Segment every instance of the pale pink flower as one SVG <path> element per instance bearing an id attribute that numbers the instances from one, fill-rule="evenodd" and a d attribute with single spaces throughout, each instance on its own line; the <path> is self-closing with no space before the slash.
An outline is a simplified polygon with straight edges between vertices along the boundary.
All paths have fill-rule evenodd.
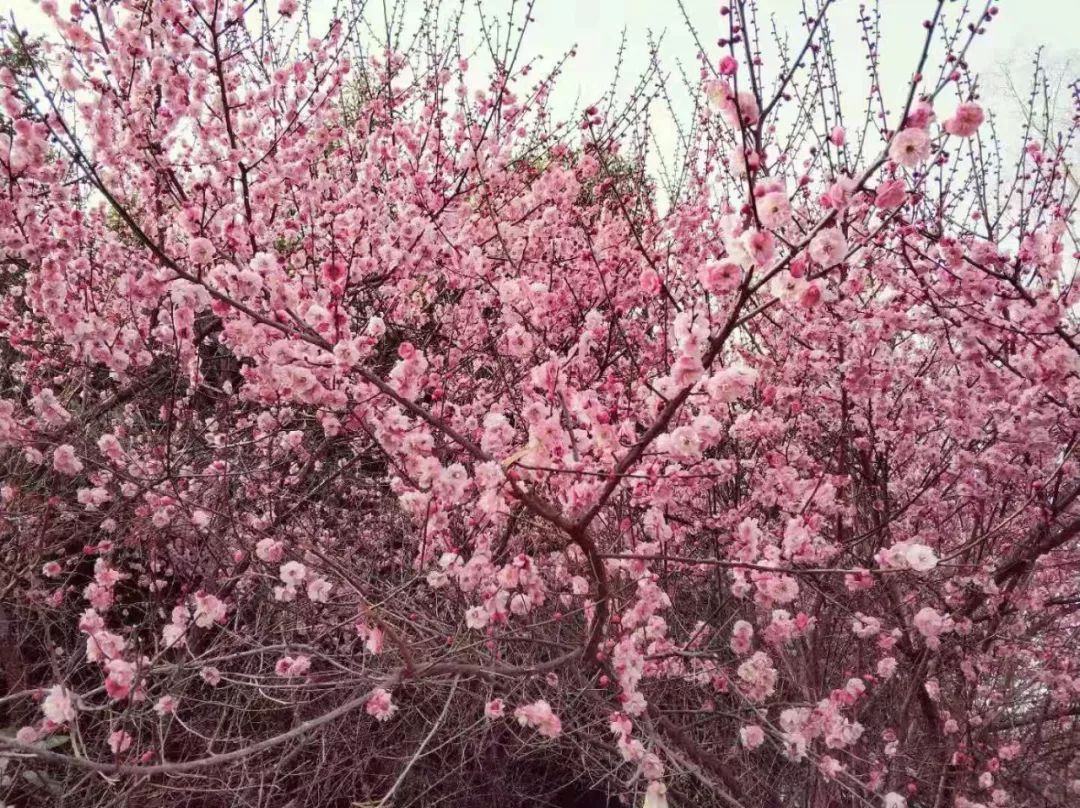
<path id="1" fill-rule="evenodd" d="M 924 162 L 930 157 L 931 149 L 929 136 L 923 129 L 910 127 L 896 134 L 891 141 L 889 149 L 889 157 L 895 162 L 908 168 L 912 168 Z"/>
<path id="2" fill-rule="evenodd" d="M 528 726 L 537 730 L 539 734 L 551 738 L 558 736 L 561 732 L 561 722 L 557 715 L 553 712 L 548 702 L 544 700 L 539 700 L 531 704 L 519 707 L 515 710 L 514 714 L 521 726 Z"/>
<path id="3" fill-rule="evenodd" d="M 215 249 L 212 243 L 208 238 L 200 237 L 192 240 L 188 249 L 188 257 L 191 262 L 198 265 L 204 265 L 210 263 L 215 253 Z"/>
<path id="4" fill-rule="evenodd" d="M 376 688 L 373 692 L 366 705 L 366 710 L 367 714 L 382 722 L 390 719 L 398 709 L 392 702 L 391 694 L 386 690 L 382 688 Z"/>
<path id="5" fill-rule="evenodd" d="M 940 636 L 953 628 L 951 619 L 943 616 L 936 610 L 931 607 L 923 607 L 916 614 L 913 620 L 915 627 L 924 638 L 929 648 L 935 651 L 940 645 Z"/>
<path id="6" fill-rule="evenodd" d="M 775 692 L 775 686 L 778 679 L 778 674 L 770 658 L 766 653 L 759 651 L 754 654 L 737 668 L 736 672 L 741 682 L 741 687 L 745 695 L 750 701 L 758 702 L 763 700 Z"/>
<path id="7" fill-rule="evenodd" d="M 466 610 L 465 615 L 467 629 L 480 630 L 485 628 L 488 624 L 490 617 L 488 610 L 482 606 L 474 606 Z"/>
<path id="8" fill-rule="evenodd" d="M 127 732 L 123 730 L 117 730 L 110 734 L 108 743 L 110 749 L 114 755 L 118 755 L 131 747 L 133 740 L 132 736 Z"/>
<path id="9" fill-rule="evenodd" d="M 746 126 L 754 126 L 760 118 L 760 109 L 753 93 L 749 91 L 739 91 L 730 106 L 728 116 L 729 121 L 734 127 L 740 118 Z"/>
<path id="10" fill-rule="evenodd" d="M 502 699 L 496 698 L 490 701 L 485 705 L 484 714 L 489 719 L 495 719 L 503 717 L 505 714 L 505 705 Z"/>
<path id="11" fill-rule="evenodd" d="M 74 720 L 76 716 L 76 710 L 71 692 L 60 685 L 53 685 L 42 704 L 42 710 L 45 718 L 56 724 L 63 724 Z"/>
<path id="12" fill-rule="evenodd" d="M 309 580 L 306 586 L 306 591 L 309 599 L 313 602 L 324 603 L 328 602 L 329 596 L 333 586 L 325 578 L 317 577 Z"/>
<path id="13" fill-rule="evenodd" d="M 752 126 L 757 123 L 760 116 L 760 110 L 754 95 L 748 91 L 741 91 L 735 94 L 727 80 L 717 80 L 710 83 L 706 88 L 706 94 L 713 107 L 719 111 L 732 127 L 738 127 L 741 119 L 745 125 Z"/>
<path id="14" fill-rule="evenodd" d="M 765 194 L 756 203 L 759 219 L 764 226 L 771 229 L 777 229 L 789 223 L 792 218 L 791 205 L 785 192 L 779 191 Z"/>
<path id="15" fill-rule="evenodd" d="M 742 745 L 749 750 L 753 750 L 761 746 L 765 740 L 765 734 L 762 728 L 757 724 L 743 726 L 740 730 L 740 737 Z"/>
<path id="16" fill-rule="evenodd" d="M 809 245 L 809 253 L 812 260 L 826 268 L 832 267 L 843 260 L 848 248 L 846 240 L 839 228 L 832 227 L 823 229 L 816 234 Z"/>
<path id="17" fill-rule="evenodd" d="M 909 544 L 905 549 L 903 554 L 905 560 L 910 568 L 917 572 L 926 572 L 935 568 L 938 563 L 938 558 L 931 548 L 922 544 Z"/>
<path id="18" fill-rule="evenodd" d="M 309 672 L 311 665 L 309 657 L 300 654 L 296 657 L 286 656 L 278 660 L 275 665 L 275 672 L 279 677 L 292 678 L 302 676 Z"/>
<path id="19" fill-rule="evenodd" d="M 295 561 L 291 561 L 281 565 L 279 572 L 279 577 L 286 586 L 295 587 L 302 584 L 307 574 L 307 569 L 302 563 Z"/>
<path id="20" fill-rule="evenodd" d="M 99 449 L 105 457 L 114 462 L 118 462 L 124 459 L 125 453 L 118 439 L 110 433 L 107 433 L 98 438 L 97 444 Z"/>
<path id="21" fill-rule="evenodd" d="M 859 637 L 863 639 L 868 639 L 877 636 L 881 630 L 881 623 L 879 619 L 857 612 L 853 620 L 852 631 Z"/>
<path id="22" fill-rule="evenodd" d="M 681 354 L 672 365 L 671 376 L 672 383 L 678 388 L 684 387 L 695 384 L 702 377 L 704 370 L 700 358 L 690 354 Z"/>
<path id="23" fill-rule="evenodd" d="M 666 438 L 666 447 L 674 458 L 686 462 L 692 462 L 701 458 L 701 439 L 692 426 L 681 426 L 672 431 Z"/>
<path id="24" fill-rule="evenodd" d="M 645 268 L 640 275 L 640 283 L 642 291 L 649 295 L 655 295 L 662 289 L 662 280 L 656 271 L 650 268 Z"/>
<path id="25" fill-rule="evenodd" d="M 70 476 L 77 475 L 84 467 L 82 463 L 77 457 L 73 446 L 65 444 L 55 448 L 53 455 L 53 468 L 58 472 Z"/>
<path id="26" fill-rule="evenodd" d="M 974 102 L 966 102 L 959 105 L 952 117 L 943 122 L 943 128 L 951 135 L 967 138 L 973 136 L 984 121 L 985 117 L 982 107 Z"/>
<path id="27" fill-rule="evenodd" d="M 915 104 L 905 121 L 904 126 L 925 129 L 934 118 L 935 114 L 932 105 L 926 101 L 920 101 Z"/>
<path id="28" fill-rule="evenodd" d="M 754 633 L 752 625 L 748 622 L 744 620 L 739 620 L 733 625 L 730 646 L 733 652 L 740 655 L 745 655 L 751 650 Z"/>
<path id="29" fill-rule="evenodd" d="M 741 281 L 742 275 L 742 269 L 736 263 L 729 261 L 707 261 L 698 269 L 698 278 L 704 288 L 712 294 L 722 294 L 735 290 Z"/>
<path id="30" fill-rule="evenodd" d="M 215 623 L 224 622 L 227 614 L 227 606 L 215 596 L 200 592 L 194 594 L 194 623 L 201 628 L 209 628 Z"/>
<path id="31" fill-rule="evenodd" d="M 33 726 L 28 725 L 20 728 L 16 734 L 15 739 L 18 743 L 26 745 L 31 745 L 38 742 L 43 736 L 41 730 Z"/>
<path id="32" fill-rule="evenodd" d="M 215 686 L 222 681 L 222 676 L 220 671 L 216 667 L 208 666 L 201 669 L 200 674 L 201 678 L 210 686 Z"/>
<path id="33" fill-rule="evenodd" d="M 128 661 L 121 659 L 111 659 L 106 662 L 105 668 L 106 672 L 105 686 L 109 697 L 115 700 L 122 700 L 129 696 L 135 676 L 135 667 Z"/>
<path id="34" fill-rule="evenodd" d="M 61 565 L 55 561 L 49 561 L 42 566 L 42 574 L 50 578 L 56 577 L 60 575 L 62 571 Z"/>
<path id="35" fill-rule="evenodd" d="M 775 239 L 771 233 L 767 231 L 748 230 L 742 237 L 743 245 L 750 257 L 753 264 L 759 267 L 767 267 L 771 265 L 775 257 Z"/>
<path id="36" fill-rule="evenodd" d="M 906 201 L 907 195 L 906 185 L 903 180 L 896 179 L 883 182 L 877 188 L 874 203 L 876 207 L 883 209 L 893 209 L 901 206 Z"/>
<path id="37" fill-rule="evenodd" d="M 265 562 L 276 563 L 280 562 L 284 556 L 284 546 L 282 542 L 268 538 L 264 538 L 256 544 L 255 551 L 256 557 Z"/>
<path id="38" fill-rule="evenodd" d="M 884 679 L 892 678 L 892 674 L 896 673 L 897 663 L 895 657 L 886 657 L 878 661 L 877 666 L 877 675 Z"/>
<path id="39" fill-rule="evenodd" d="M 356 628 L 359 636 L 365 639 L 365 647 L 368 652 L 374 654 L 378 654 L 382 652 L 384 644 L 384 633 L 382 629 L 377 626 L 370 627 L 363 623 L 357 623 Z"/>
<path id="40" fill-rule="evenodd" d="M 126 641 L 121 637 L 111 632 L 102 629 L 94 632 L 87 637 L 87 660 L 93 662 L 97 662 L 115 658 L 121 655 L 126 646 Z"/>
<path id="41" fill-rule="evenodd" d="M 1020 743 L 1013 741 L 998 748 L 998 756 L 1003 760 L 1009 761 L 1017 759 L 1020 755 L 1022 751 L 1022 747 Z"/>
<path id="42" fill-rule="evenodd" d="M 824 755 L 819 759 L 818 766 L 819 771 L 828 778 L 834 779 L 844 770 L 844 766 L 840 761 L 833 757 L 828 755 Z"/>
<path id="43" fill-rule="evenodd" d="M 845 210 L 851 201 L 852 191 L 855 185 L 854 181 L 850 178 L 846 177 L 841 177 L 834 181 L 830 186 L 827 192 L 823 195 L 822 202 L 824 206 L 832 208 L 838 211 Z"/>
<path id="44" fill-rule="evenodd" d="M 167 695 L 160 698 L 155 704 L 153 709 L 159 716 L 163 717 L 167 715 L 175 714 L 178 706 L 178 702 L 176 698 L 170 695 Z"/>

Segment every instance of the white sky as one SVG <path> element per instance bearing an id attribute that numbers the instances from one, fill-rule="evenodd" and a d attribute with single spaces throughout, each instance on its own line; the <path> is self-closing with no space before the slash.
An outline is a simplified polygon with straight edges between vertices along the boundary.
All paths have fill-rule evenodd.
<path id="1" fill-rule="evenodd" d="M 623 89 L 628 91 L 631 79 L 647 65 L 649 34 L 664 36 L 658 53 L 663 64 L 674 68 L 679 60 L 696 76 L 696 46 L 675 0 L 537 0 L 534 24 L 528 41 L 529 53 L 549 54 L 549 59 L 575 44 L 579 45 L 561 97 L 571 103 L 576 91 L 586 104 L 607 90 L 615 67 L 619 37 L 624 28 L 627 33 Z M 1077 34 L 1080 29 L 1080 0 L 1002 0 L 998 16 L 973 46 L 968 59 L 972 71 L 980 74 L 983 103 L 999 117 L 1001 138 L 1018 137 L 1022 114 L 1020 105 L 1008 95 L 1007 73 L 1025 96 L 1030 83 L 1032 57 L 1040 46 L 1057 77 L 1066 77 L 1065 85 L 1079 77 L 1080 56 Z M 884 35 L 881 52 L 881 71 L 887 99 L 904 95 L 924 40 L 922 21 L 932 13 L 935 0 L 881 0 Z M 861 33 L 857 23 L 859 0 L 838 0 L 828 13 L 834 41 L 842 45 L 844 75 L 846 112 L 860 122 L 868 79 Z M 718 13 L 721 0 L 684 0 L 684 7 L 700 39 L 716 61 L 721 53 L 715 42 L 727 31 L 727 23 Z M 791 33 L 793 43 L 798 44 L 800 0 L 759 0 L 759 22 L 774 16 L 780 29 Z M 946 15 L 959 7 L 962 2 L 946 2 Z M 484 7 L 500 7 L 499 0 L 483 0 Z M 953 101 L 945 97 L 940 104 L 946 111 Z M 1067 91 L 1062 97 L 1067 112 L 1069 100 Z M 940 61 L 931 59 L 934 75 Z M 971 5 L 983 6 L 982 0 L 971 0 Z"/>

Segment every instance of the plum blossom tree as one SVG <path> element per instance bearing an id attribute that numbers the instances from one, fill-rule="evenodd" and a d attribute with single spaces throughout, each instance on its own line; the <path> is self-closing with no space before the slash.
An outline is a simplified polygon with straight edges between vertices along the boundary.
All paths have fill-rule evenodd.
<path id="1" fill-rule="evenodd" d="M 1080 355 L 1071 128 L 1045 143 L 1028 136 L 1009 160 L 966 58 L 998 13 L 997 6 L 926 1 L 925 43 L 905 87 L 884 88 L 877 68 L 883 21 L 875 8 L 858 10 L 871 78 L 861 124 L 837 102 L 840 50 L 829 28 L 830 0 L 806 6 L 799 41 L 770 40 L 749 0 L 721 6 L 719 46 L 702 52 L 678 175 L 662 204 L 645 170 L 654 72 L 624 108 L 598 103 L 560 121 L 549 100 L 560 74 L 518 62 L 520 37 L 487 35 L 493 68 L 482 77 L 430 7 L 412 44 L 393 33 L 369 52 L 361 10 L 344 13 L 317 36 L 306 5 L 208 0 L 42 3 L 57 36 L 37 44 L 15 25 L 0 76 L 0 624 L 6 692 L 0 699 L 0 800 L 16 804 L 104 805 L 162 799 L 185 805 L 507 804 L 556 797 L 576 781 L 649 808 L 693 802 L 743 808 L 1067 806 L 1080 797 L 1080 473 Z"/>

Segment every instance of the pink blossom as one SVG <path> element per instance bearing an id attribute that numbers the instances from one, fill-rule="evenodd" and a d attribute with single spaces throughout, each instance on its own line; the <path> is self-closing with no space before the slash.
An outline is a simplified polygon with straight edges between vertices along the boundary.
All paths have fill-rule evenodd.
<path id="1" fill-rule="evenodd" d="M 893 137 L 889 149 L 889 157 L 895 162 L 908 168 L 913 168 L 929 159 L 931 151 L 930 139 L 926 132 L 919 128 L 909 128 L 902 130 Z"/>
<path id="2" fill-rule="evenodd" d="M 15 739 L 19 744 L 30 745 L 37 743 L 43 737 L 42 733 L 38 728 L 31 726 L 22 726 L 16 733 Z"/>
<path id="3" fill-rule="evenodd" d="M 1025 798 L 1002 791 L 1019 771 L 1055 786 L 1052 748 L 1080 691 L 1080 656 L 1065 642 L 1076 615 L 1068 611 L 1076 503 L 1053 507 L 1080 483 L 1072 437 L 1080 432 L 1080 358 L 1070 344 L 1080 304 L 1075 275 L 1073 157 L 1049 138 L 995 160 L 988 194 L 954 137 L 978 137 L 990 114 L 965 104 L 932 129 L 937 74 L 912 78 L 918 104 L 881 111 L 876 77 L 864 87 L 888 154 L 839 127 L 847 102 L 809 103 L 802 71 L 776 93 L 775 48 L 727 1 L 720 48 L 700 87 L 716 110 L 696 108 L 660 172 L 644 157 L 651 112 L 635 103 L 615 120 L 587 109 L 575 136 L 555 118 L 558 70 L 470 75 L 453 39 L 418 30 L 419 49 L 367 53 L 348 24 L 304 27 L 299 0 L 209 8 L 181 0 L 89 6 L 43 0 L 54 24 L 44 55 L 57 80 L 41 89 L 26 70 L 0 69 L 0 354 L 6 361 L 0 393 L 0 526 L 5 602 L 55 628 L 8 701 L 24 741 L 37 742 L 79 721 L 87 754 L 107 759 L 115 730 L 117 759 L 195 756 L 153 733 L 211 735 L 223 751 L 260 743 L 280 730 L 244 718 L 246 690 L 313 704 L 330 685 L 312 664 L 389 678 L 361 702 L 375 719 L 397 716 L 388 681 L 424 691 L 423 673 L 485 667 L 483 715 L 461 725 L 466 748 L 487 732 L 541 745 L 556 734 L 570 778 L 601 776 L 663 808 L 668 747 L 656 715 L 717 755 L 779 753 L 778 800 L 813 790 L 823 805 L 858 794 L 878 807 L 891 788 L 911 803 L 960 808 Z M 931 68 L 952 52 L 946 78 L 967 75 L 953 31 L 994 27 L 958 2 L 946 26 L 930 21 Z M 892 712 L 920 700 L 932 705 L 943 761 Z M 1025 694 L 1048 702 L 1042 733 L 1002 727 Z M 792 45 L 793 58 L 820 39 L 816 16 Z M 349 751 L 326 746 L 327 771 L 339 771 Z M 151 803 L 165 781 L 146 781 Z"/>
<path id="4" fill-rule="evenodd" d="M 309 599 L 313 602 L 324 603 L 328 602 L 329 596 L 333 586 L 325 579 L 321 577 L 316 577 L 308 580 L 306 587 L 306 592 Z"/>
<path id="5" fill-rule="evenodd" d="M 742 269 L 732 261 L 708 261 L 701 266 L 698 273 L 699 280 L 705 289 L 714 294 L 724 294 L 736 290 L 742 278 Z"/>
<path id="6" fill-rule="evenodd" d="M 778 680 L 778 674 L 770 658 L 766 653 L 758 651 L 740 665 L 737 670 L 737 675 L 741 681 L 744 694 L 750 701 L 760 702 L 775 692 L 775 686 Z"/>
<path id="7" fill-rule="evenodd" d="M 265 562 L 274 563 L 278 563 L 283 559 L 285 549 L 283 543 L 269 538 L 263 538 L 256 544 L 255 551 L 256 557 Z"/>
<path id="8" fill-rule="evenodd" d="M 302 563 L 295 561 L 290 561 L 280 566 L 279 574 L 280 580 L 287 586 L 292 587 L 296 587 L 302 584 L 307 574 L 307 569 Z"/>
<path id="9" fill-rule="evenodd" d="M 875 636 L 881 632 L 881 621 L 876 618 L 862 614 L 857 612 L 853 621 L 853 632 L 859 637 L 863 639 L 867 639 Z"/>
<path id="10" fill-rule="evenodd" d="M 764 743 L 765 739 L 765 734 L 762 728 L 757 724 L 743 726 L 740 730 L 740 739 L 743 746 L 750 750 L 756 749 Z"/>
<path id="11" fill-rule="evenodd" d="M 209 628 L 215 623 L 220 623 L 225 621 L 227 614 L 227 606 L 215 596 L 201 592 L 194 594 L 194 623 L 201 628 Z"/>
<path id="12" fill-rule="evenodd" d="M 87 639 L 87 660 L 94 662 L 98 662 L 119 657 L 125 649 L 127 643 L 122 637 L 103 629 L 91 632 Z"/>
<path id="13" fill-rule="evenodd" d="M 109 697 L 115 700 L 123 700 L 129 696 L 135 677 L 135 667 L 128 661 L 121 659 L 109 659 L 105 665 L 106 674 L 105 685 Z"/>
<path id="14" fill-rule="evenodd" d="M 107 433 L 99 437 L 97 444 L 100 451 L 106 458 L 113 462 L 120 462 L 125 458 L 125 453 L 118 439 L 113 434 Z"/>
<path id="15" fill-rule="evenodd" d="M 716 80 L 706 87 L 707 96 L 712 105 L 719 111 L 732 127 L 739 127 L 740 122 L 746 126 L 753 126 L 760 119 L 760 110 L 755 96 L 750 91 L 741 91 L 734 93 L 726 80 Z"/>
<path id="16" fill-rule="evenodd" d="M 1022 751 L 1021 743 L 1013 741 L 998 748 L 998 756 L 1003 760 L 1010 761 L 1018 758 Z"/>
<path id="17" fill-rule="evenodd" d="M 521 706 L 516 709 L 514 714 L 521 726 L 529 726 L 545 737 L 554 738 L 561 733 L 562 728 L 560 718 L 555 715 L 547 701 L 539 700 L 531 704 Z"/>
<path id="18" fill-rule="evenodd" d="M 200 672 L 201 677 L 209 686 L 215 686 L 222 681 L 222 676 L 220 671 L 216 667 L 208 666 L 202 668 Z"/>
<path id="19" fill-rule="evenodd" d="M 883 209 L 893 209 L 901 206 L 906 201 L 907 195 L 906 185 L 903 180 L 897 179 L 885 181 L 879 184 L 875 196 L 874 205 Z"/>
<path id="20" fill-rule="evenodd" d="M 760 220 L 765 227 L 772 229 L 778 229 L 789 223 L 792 218 L 791 206 L 786 193 L 779 191 L 766 194 L 757 200 L 756 204 Z"/>
<path id="21" fill-rule="evenodd" d="M 651 267 L 643 270 L 640 276 L 640 286 L 642 291 L 649 295 L 653 295 L 659 292 L 662 287 L 662 281 L 659 275 Z"/>
<path id="22" fill-rule="evenodd" d="M 940 636 L 953 628 L 951 619 L 943 616 L 936 610 L 931 607 L 924 607 L 916 613 L 914 620 L 915 627 L 925 639 L 928 647 L 936 650 L 940 645 Z"/>
<path id="23" fill-rule="evenodd" d="M 53 685 L 42 704 L 42 710 L 46 719 L 58 725 L 74 721 L 76 716 L 76 709 L 71 692 L 60 685 Z"/>
<path id="24" fill-rule="evenodd" d="M 193 264 L 200 265 L 208 264 L 213 259 L 215 252 L 214 246 L 209 239 L 202 237 L 198 237 L 191 241 L 188 248 L 188 258 Z"/>
<path id="25" fill-rule="evenodd" d="M 296 657 L 286 656 L 279 659 L 275 665 L 275 673 L 281 677 L 291 678 L 305 675 L 310 670 L 311 664 L 310 660 L 307 656 L 299 655 Z"/>
<path id="26" fill-rule="evenodd" d="M 478 630 L 484 629 L 488 624 L 490 615 L 485 607 L 481 606 L 475 606 L 468 609 L 465 614 L 466 626 L 471 629 Z"/>
<path id="27" fill-rule="evenodd" d="M 965 102 L 958 106 L 952 118 L 947 119 L 942 125 L 949 134 L 965 138 L 973 136 L 984 121 L 985 117 L 982 107 L 974 102 Z"/>
<path id="28" fill-rule="evenodd" d="M 810 257 L 817 263 L 824 267 L 829 268 L 843 260 L 848 248 L 846 240 L 843 234 L 838 228 L 833 227 L 820 230 L 810 242 L 809 249 Z"/>
<path id="29" fill-rule="evenodd" d="M 127 732 L 123 730 L 116 730 L 111 733 L 109 737 L 109 747 L 114 755 L 118 755 L 131 747 L 133 740 L 132 736 Z"/>
<path id="30" fill-rule="evenodd" d="M 934 118 L 935 114 L 932 105 L 926 101 L 920 100 L 914 105 L 905 122 L 905 126 L 925 129 Z"/>
<path id="31" fill-rule="evenodd" d="M 366 713 L 381 722 L 387 721 L 391 718 L 397 710 L 397 706 L 392 703 L 391 694 L 386 690 L 382 688 L 376 688 L 373 692 L 366 705 Z"/>
<path id="32" fill-rule="evenodd" d="M 53 455 L 53 468 L 58 472 L 70 476 L 78 475 L 83 469 L 83 464 L 77 457 L 73 446 L 66 444 L 55 448 Z"/>
<path id="33" fill-rule="evenodd" d="M 748 622 L 744 620 L 739 620 L 733 625 L 730 643 L 731 648 L 736 654 L 743 655 L 748 654 L 752 647 L 752 640 L 754 633 L 752 625 Z"/>
<path id="34" fill-rule="evenodd" d="M 743 242 L 753 264 L 759 267 L 767 267 L 771 265 L 775 257 L 775 239 L 771 233 L 767 231 L 750 230 L 743 236 Z"/>
<path id="35" fill-rule="evenodd" d="M 818 769 L 825 777 L 835 779 L 844 769 L 843 764 L 835 758 L 824 754 L 819 760 L 818 765 Z"/>
<path id="36" fill-rule="evenodd" d="M 916 543 L 910 543 L 904 550 L 904 558 L 909 568 L 917 572 L 926 572 L 936 567 L 938 563 L 938 558 L 931 548 L 925 545 Z"/>
<path id="37" fill-rule="evenodd" d="M 359 636 L 365 640 L 365 647 L 368 652 L 374 654 L 378 654 L 382 652 L 384 643 L 384 633 L 382 629 L 377 626 L 368 626 L 363 623 L 358 623 L 356 627 Z"/>

